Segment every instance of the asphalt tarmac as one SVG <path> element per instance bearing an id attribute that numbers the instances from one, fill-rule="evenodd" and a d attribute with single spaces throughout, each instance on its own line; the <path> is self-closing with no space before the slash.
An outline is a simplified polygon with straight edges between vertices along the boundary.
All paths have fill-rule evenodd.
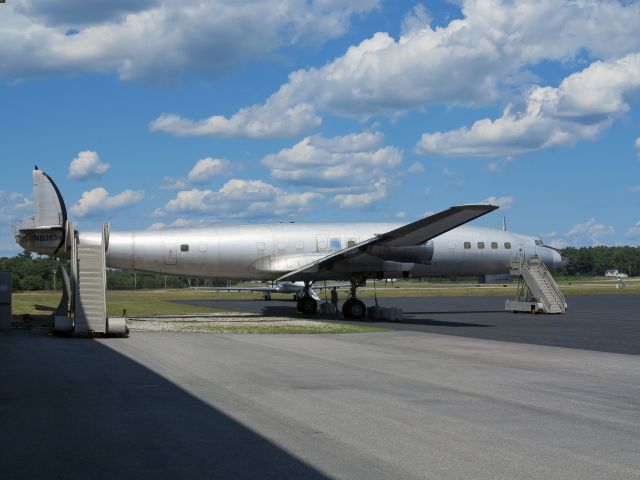
<path id="1" fill-rule="evenodd" d="M 504 307 L 505 297 L 404 297 L 380 299 L 380 306 L 395 306 L 404 309 L 404 318 L 399 322 L 356 322 L 396 330 L 434 333 L 483 339 L 601 351 L 640 355 L 640 295 L 618 293 L 607 295 L 586 295 L 567 297 L 568 311 L 561 315 L 549 315 L 505 312 Z M 274 300 L 267 302 L 260 299 L 248 300 L 207 299 L 181 302 L 192 305 L 205 305 L 235 311 L 249 312 L 269 316 L 304 316 L 296 311 L 294 302 L 290 300 L 278 300 L 274 295 Z M 315 318 L 343 321 L 340 315 L 319 315 Z M 373 299 L 363 299 L 367 305 L 373 304 Z"/>
<path id="2" fill-rule="evenodd" d="M 146 479 L 280 479 L 284 478 L 407 479 L 640 479 L 640 356 L 587 349 L 541 345 L 525 339 L 534 326 L 553 332 L 559 322 L 578 323 L 568 332 L 576 335 L 584 321 L 580 309 L 600 308 L 599 322 L 637 336 L 636 296 L 621 295 L 613 297 L 574 297 L 569 316 L 513 315 L 502 312 L 496 298 L 418 299 L 396 331 L 358 334 L 303 335 L 238 335 L 138 332 L 127 338 L 91 339 L 47 336 L 43 331 L 14 330 L 0 333 L 0 477 L 14 479 Z M 459 335 L 461 330 L 515 332 L 513 322 L 522 322 L 523 337 L 518 343 Z M 621 345 L 625 342 L 603 340 L 603 345 Z M 248 302 L 269 309 L 282 307 Z M 609 305 L 625 306 L 610 312 Z M 592 338 L 582 344 L 597 344 Z"/>

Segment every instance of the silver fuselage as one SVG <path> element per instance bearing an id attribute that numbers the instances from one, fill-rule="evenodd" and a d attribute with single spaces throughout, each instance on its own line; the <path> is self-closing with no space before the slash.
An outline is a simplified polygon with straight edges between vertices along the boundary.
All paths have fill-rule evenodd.
<path id="1" fill-rule="evenodd" d="M 182 229 L 159 231 L 111 232 L 106 258 L 108 267 L 127 270 L 193 277 L 213 277 L 235 279 L 271 280 L 323 257 L 330 253 L 394 229 L 401 225 L 382 223 L 364 223 L 360 224 L 290 224 L 225 226 L 197 229 Z M 465 275 L 508 275 L 512 259 L 538 255 L 549 268 L 563 266 L 563 260 L 557 251 L 538 244 L 535 237 L 505 231 L 468 226 L 461 226 L 407 252 L 371 252 L 360 256 L 357 261 L 337 263 L 333 269 L 308 275 L 295 280 L 349 279 L 355 274 L 365 273 L 382 277 L 419 277 Z M 96 234 L 82 233 L 79 240 L 93 240 Z"/>

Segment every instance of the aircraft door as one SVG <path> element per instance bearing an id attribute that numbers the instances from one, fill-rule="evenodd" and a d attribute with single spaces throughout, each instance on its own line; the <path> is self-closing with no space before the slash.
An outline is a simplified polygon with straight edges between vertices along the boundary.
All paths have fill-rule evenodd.
<path id="1" fill-rule="evenodd" d="M 516 255 L 516 259 L 523 260 L 525 259 L 525 252 L 524 245 L 521 243 L 519 243 L 516 247 L 516 252 L 515 250 Z"/>
<path id="2" fill-rule="evenodd" d="M 259 242 L 257 242 L 256 246 L 257 254 L 257 258 L 261 258 L 265 256 L 266 245 L 265 242 L 261 241 Z"/>
<path id="3" fill-rule="evenodd" d="M 166 265 L 176 265 L 177 263 L 177 246 L 175 245 L 169 245 L 165 244 L 165 252 L 164 261 Z"/>
<path id="4" fill-rule="evenodd" d="M 327 252 L 328 250 L 329 240 L 327 235 L 317 235 L 317 252 Z"/>
<path id="5" fill-rule="evenodd" d="M 457 258 L 456 251 L 456 245 L 455 241 L 448 241 L 447 257 L 444 263 L 448 264 L 451 272 L 451 274 L 457 274 L 460 268 L 461 259 Z"/>

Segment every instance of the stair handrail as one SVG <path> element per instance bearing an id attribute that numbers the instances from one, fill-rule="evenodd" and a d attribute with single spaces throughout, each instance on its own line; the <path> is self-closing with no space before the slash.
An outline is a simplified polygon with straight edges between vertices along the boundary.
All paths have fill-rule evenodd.
<path id="1" fill-rule="evenodd" d="M 531 257 L 528 261 L 523 261 L 522 266 L 523 277 L 528 286 L 528 287 L 532 294 L 536 293 L 535 294 L 534 298 L 536 302 L 542 302 L 546 311 L 550 311 L 550 304 L 548 300 L 542 291 L 541 285 L 539 283 L 536 279 L 531 266 Z M 525 278 L 525 273 L 531 277 L 531 280 Z"/>
<path id="2" fill-rule="evenodd" d="M 558 299 L 561 307 L 564 309 L 566 305 L 566 300 L 559 287 L 553 278 L 550 272 L 546 266 L 542 261 L 540 265 L 544 275 L 549 278 L 553 293 L 558 297 Z"/>

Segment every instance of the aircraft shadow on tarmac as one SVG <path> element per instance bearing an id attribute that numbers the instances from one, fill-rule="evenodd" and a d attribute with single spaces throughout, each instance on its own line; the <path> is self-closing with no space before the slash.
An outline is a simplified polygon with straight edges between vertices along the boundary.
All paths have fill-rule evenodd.
<path id="1" fill-rule="evenodd" d="M 501 314 L 505 312 L 504 310 L 461 310 L 457 311 L 405 311 L 404 314 L 407 315 L 434 315 L 457 314 L 474 314 L 495 313 L 499 313 Z"/>
<path id="2" fill-rule="evenodd" d="M 493 327 L 493 325 L 474 323 L 461 322 L 445 321 L 430 319 L 414 318 L 408 318 L 405 316 L 401 320 L 393 323 L 412 325 L 438 326 L 445 327 L 451 327 L 455 328 L 466 327 Z"/>
<path id="3" fill-rule="evenodd" d="M 332 321 L 345 321 L 341 314 L 326 314 L 318 313 L 311 316 L 303 315 L 296 311 L 294 307 L 288 306 L 264 306 L 260 314 L 265 317 L 279 317 L 284 316 L 288 317 L 295 316 L 311 320 Z M 392 323 L 399 324 L 450 327 L 492 327 L 492 325 L 462 322 L 444 321 L 425 318 L 412 318 L 407 315 L 411 315 L 427 313 L 437 313 L 435 312 L 405 312 L 404 318 Z M 387 323 L 382 320 L 363 319 L 361 322 L 356 320 L 346 320 L 354 323 Z"/>
<path id="4" fill-rule="evenodd" d="M 11 388 L 12 394 L 4 396 L 3 407 L 12 414 L 4 416 L 0 433 L 2 470 L 6 478 L 136 478 L 215 478 L 219 479 L 288 478 L 327 479 L 324 474 L 290 454 L 282 448 L 144 366 L 98 342 L 87 339 L 48 337 L 44 334 L 22 331 L 0 336 L 0 346 L 4 360 L 21 367 L 0 370 L 0 383 Z"/>

